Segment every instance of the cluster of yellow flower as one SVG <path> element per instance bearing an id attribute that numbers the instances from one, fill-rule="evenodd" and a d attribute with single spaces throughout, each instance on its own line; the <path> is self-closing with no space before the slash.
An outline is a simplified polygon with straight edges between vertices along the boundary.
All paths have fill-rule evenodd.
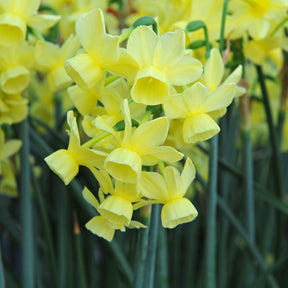
<path id="1" fill-rule="evenodd" d="M 50 124 L 54 123 L 54 109 L 53 96 L 56 92 L 66 98 L 65 91 L 80 114 L 79 120 L 88 139 L 82 145 L 76 117 L 71 109 L 67 114 L 70 140 L 68 148 L 59 150 L 44 159 L 48 165 L 68 185 L 78 173 L 80 165 L 88 167 L 100 184 L 98 199 L 85 187 L 82 195 L 100 213 L 85 225 L 94 233 L 110 241 L 117 229 L 145 227 L 141 223 L 132 220 L 133 211 L 147 205 L 158 203 L 164 204 L 161 215 L 162 225 L 169 228 L 191 221 L 197 216 L 197 211 L 191 202 L 184 196 L 195 176 L 195 169 L 190 157 L 192 144 L 210 139 L 220 131 L 216 120 L 226 113 L 226 109 L 234 98 L 242 95 L 246 90 L 237 85 L 242 77 L 242 65 L 237 65 L 230 75 L 225 74 L 225 63 L 234 57 L 229 49 L 230 40 L 241 39 L 245 57 L 262 66 L 269 57 L 279 68 L 282 64 L 282 49 L 288 49 L 287 39 L 285 34 L 288 0 L 230 0 L 228 7 L 225 32 L 227 51 L 223 59 L 217 47 L 220 36 L 223 0 L 149 0 L 121 1 L 123 8 L 104 0 L 69 0 L 45 0 L 40 7 L 40 0 L 0 0 L 0 124 L 19 122 L 28 115 L 27 100 L 23 92 L 27 87 L 37 95 L 39 102 L 31 98 L 31 113 Z M 0 164 L 20 148 L 19 142 L 9 144 L 4 142 L 4 133 L 0 129 Z M 55 43 L 42 36 L 52 32 L 49 28 L 59 21 L 58 34 Z M 181 173 L 172 165 L 186 157 L 185 164 Z M 120 30 L 124 23 L 130 28 Z M 66 108 L 72 109 L 67 103 Z"/>

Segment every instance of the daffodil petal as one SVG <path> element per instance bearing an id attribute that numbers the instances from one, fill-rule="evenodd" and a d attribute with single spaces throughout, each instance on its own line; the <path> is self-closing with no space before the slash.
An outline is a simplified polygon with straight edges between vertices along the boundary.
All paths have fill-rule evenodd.
<path id="1" fill-rule="evenodd" d="M 78 173 L 79 169 L 79 165 L 78 164 L 71 153 L 70 152 L 66 150 L 62 149 L 53 153 L 44 159 L 45 161 L 48 165 L 50 169 L 62 179 L 65 184 L 67 186 Z"/>
<path id="2" fill-rule="evenodd" d="M 160 69 L 163 70 L 167 69 L 181 60 L 181 59 L 185 54 L 185 36 L 184 31 L 178 30 L 174 31 L 176 32 L 168 32 L 161 35 L 159 39 L 155 48 L 154 58 L 154 62 L 153 64 Z"/>
<path id="3" fill-rule="evenodd" d="M 184 198 L 180 198 L 175 200 L 170 201 L 163 206 L 161 213 L 161 218 L 163 227 L 172 229 L 180 224 L 189 222 L 193 220 L 197 217 L 198 213 L 195 207 L 194 206 L 188 199 Z"/>
<path id="4" fill-rule="evenodd" d="M 83 198 L 91 205 L 97 210 L 98 210 L 98 206 L 100 205 L 99 202 L 89 189 L 86 187 L 85 187 L 82 192 Z"/>
<path id="5" fill-rule="evenodd" d="M 167 136 L 169 127 L 169 123 L 166 117 L 162 117 L 144 123 L 137 128 L 134 132 L 133 135 L 132 142 L 139 150 L 144 149 L 150 147 L 161 145 L 163 144 Z"/>
<path id="6" fill-rule="evenodd" d="M 157 147 L 153 147 L 149 148 L 142 152 L 141 157 L 142 157 L 143 165 L 153 165 L 157 164 L 160 160 L 167 162 L 175 162 L 179 161 L 183 158 L 183 154 L 179 152 L 175 149 L 173 147 L 167 146 L 159 146 Z"/>
<path id="7" fill-rule="evenodd" d="M 81 53 L 67 60 L 66 61 L 64 66 L 67 73 L 78 86 L 83 90 L 87 90 L 95 86 L 101 79 L 103 74 L 103 70 L 97 61 L 89 55 L 84 53 Z"/>
<path id="8" fill-rule="evenodd" d="M 183 124 L 183 137 L 185 142 L 188 143 L 195 143 L 199 141 L 203 141 L 207 140 L 211 138 L 218 133 L 219 133 L 220 129 L 216 122 L 207 114 L 202 113 L 194 116 L 185 120 Z"/>
<path id="9" fill-rule="evenodd" d="M 42 32 L 47 29 L 55 25 L 61 18 L 61 16 L 57 15 L 39 14 L 38 15 L 34 15 L 27 18 L 27 25 L 36 29 Z"/>
<path id="10" fill-rule="evenodd" d="M 94 216 L 90 221 L 86 223 L 85 227 L 93 233 L 100 237 L 101 237 L 110 242 L 111 242 L 114 236 L 115 232 L 115 230 L 108 225 L 104 217 L 100 216 Z"/>
<path id="11" fill-rule="evenodd" d="M 113 195 L 108 197 L 102 202 L 98 208 L 98 209 L 102 216 L 110 222 L 117 225 L 124 226 L 128 225 L 130 223 L 132 216 L 133 212 L 133 208 L 131 202 L 130 202 L 126 199 L 123 197 L 117 195 Z"/>
<path id="12" fill-rule="evenodd" d="M 129 183 L 136 183 L 140 175 L 142 164 L 141 158 L 135 151 L 125 148 L 117 148 L 110 153 L 106 159 L 104 164 L 105 170 L 117 180 Z"/>
<path id="13" fill-rule="evenodd" d="M 217 88 L 222 80 L 224 73 L 224 67 L 223 60 L 218 49 L 214 47 L 211 51 L 210 56 L 206 63 L 204 67 L 204 73 L 205 85 L 209 88 L 213 90 Z"/>
<path id="14" fill-rule="evenodd" d="M 180 61 L 170 67 L 166 74 L 168 80 L 172 85 L 176 85 L 180 86 L 182 85 L 186 85 L 195 81 L 200 78 L 201 75 L 203 70 L 202 65 L 199 61 L 194 58 L 190 56 L 184 56 Z"/>
<path id="15" fill-rule="evenodd" d="M 225 84 L 227 85 L 222 85 L 218 88 L 209 94 L 205 102 L 205 112 L 209 112 L 222 109 L 225 108 L 230 105 L 235 95 L 236 85 L 234 84 Z"/>
<path id="16" fill-rule="evenodd" d="M 150 199 L 154 199 L 163 202 L 167 201 L 169 198 L 168 191 L 167 191 L 164 179 L 159 173 L 153 172 L 142 172 L 138 182 L 139 184 L 139 188 L 142 194 L 146 197 Z"/>
<path id="17" fill-rule="evenodd" d="M 128 40 L 127 45 L 127 49 L 128 51 L 134 58 L 138 63 L 141 69 L 142 68 L 152 65 L 154 52 L 158 39 L 157 35 L 154 33 L 152 29 L 146 26 L 138 26 L 137 28 L 133 30 Z"/>

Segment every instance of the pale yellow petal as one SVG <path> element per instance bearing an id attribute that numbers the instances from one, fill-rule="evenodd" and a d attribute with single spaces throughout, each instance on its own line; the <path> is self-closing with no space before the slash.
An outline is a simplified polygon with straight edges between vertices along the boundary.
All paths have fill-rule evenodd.
<path id="1" fill-rule="evenodd" d="M 214 47 L 211 51 L 210 56 L 206 63 L 204 67 L 204 74 L 205 86 L 213 90 L 217 88 L 221 82 L 224 74 L 224 64 L 222 58 L 218 49 Z"/>
<path id="2" fill-rule="evenodd" d="M 98 209 L 101 215 L 107 220 L 112 223 L 116 225 L 125 226 L 129 224 L 131 220 L 133 212 L 133 208 L 131 202 L 130 202 L 126 199 L 123 197 L 117 195 L 113 195 L 108 197 L 99 205 Z"/>
<path id="3" fill-rule="evenodd" d="M 204 114 L 199 114 L 185 120 L 183 124 L 183 138 L 186 143 L 193 143 L 207 140 L 211 138 L 215 135 L 219 133 L 220 129 L 216 122 L 207 114 L 202 113 Z"/>
<path id="4" fill-rule="evenodd" d="M 63 89 L 67 87 L 73 83 L 72 79 L 69 77 L 65 70 L 63 66 L 59 66 L 61 67 L 57 67 L 49 72 L 48 75 L 47 79 L 50 87 L 52 91 L 55 91 Z"/>
<path id="5" fill-rule="evenodd" d="M 253 38 L 257 40 L 263 38 L 268 34 L 270 26 L 270 22 L 264 19 L 256 19 L 250 26 L 248 31 L 252 38 Z"/>
<path id="6" fill-rule="evenodd" d="M 90 168 L 90 169 L 97 180 L 100 186 L 102 191 L 106 194 L 111 193 L 109 194 L 113 194 L 114 190 L 113 186 L 112 181 L 107 171 L 103 170 L 99 170 L 94 168 Z"/>
<path id="7" fill-rule="evenodd" d="M 79 17 L 76 23 L 75 28 L 77 34 L 81 44 L 87 53 L 93 53 L 97 51 L 97 45 L 103 45 L 104 41 L 105 27 L 104 18 L 102 10 L 98 8 L 97 10 L 96 8 L 87 13 L 82 13 Z"/>
<path id="8" fill-rule="evenodd" d="M 75 154 L 75 158 L 79 164 L 87 167 L 96 167 L 100 169 L 103 169 L 104 167 L 104 162 L 107 156 L 107 153 L 90 149 L 83 148 L 81 147 Z"/>
<path id="9" fill-rule="evenodd" d="M 175 149 L 173 147 L 167 146 L 159 146 L 157 147 L 153 147 L 142 151 L 141 156 L 142 157 L 143 165 L 148 165 L 148 166 L 157 164 L 160 160 L 167 162 L 175 162 L 179 161 L 183 158 L 183 154 L 179 152 Z"/>
<path id="10" fill-rule="evenodd" d="M 62 179 L 65 184 L 67 186 L 78 173 L 79 169 L 79 165 L 78 164 L 72 155 L 66 150 L 62 149 L 55 152 L 44 159 L 45 161 L 48 165 L 50 169 Z"/>
<path id="11" fill-rule="evenodd" d="M 28 86 L 28 85 L 30 81 L 30 72 L 26 67 L 22 66 L 14 66 L 2 72 L 0 77 L 1 87 L 4 92 L 8 94 L 15 94 L 23 92 Z"/>
<path id="12" fill-rule="evenodd" d="M 49 71 L 50 70 L 52 66 L 54 66 L 58 59 L 58 53 L 59 47 L 50 42 L 46 41 L 37 41 L 36 47 L 35 50 L 35 57 L 36 65 L 37 69 L 43 72 Z"/>
<path id="13" fill-rule="evenodd" d="M 177 86 L 186 85 L 195 81 L 200 78 L 201 75 L 203 70 L 202 65 L 199 61 L 194 58 L 190 56 L 184 56 L 180 61 L 170 67 L 168 71 L 166 73 L 168 81 L 173 85 L 179 85 Z"/>
<path id="14" fill-rule="evenodd" d="M 74 116 L 74 112 L 71 110 L 67 112 L 67 122 L 69 126 L 70 130 L 70 134 L 68 150 L 75 151 L 77 152 L 79 150 L 80 146 L 80 139 L 78 127 L 76 117 Z"/>
<path id="15" fill-rule="evenodd" d="M 36 29 L 42 32 L 51 27 L 55 25 L 61 18 L 61 16 L 57 15 L 39 14 L 38 15 L 34 15 L 29 17 L 27 20 L 27 25 Z"/>
<path id="16" fill-rule="evenodd" d="M 93 87 L 101 80 L 103 73 L 102 69 L 97 61 L 89 55 L 84 53 L 81 53 L 67 60 L 66 61 L 64 66 L 67 73 L 76 84 L 83 90 L 87 90 Z"/>
<path id="17" fill-rule="evenodd" d="M 138 103 L 142 103 L 148 105 L 155 105 L 163 103 L 165 99 L 169 96 L 169 86 L 167 81 L 166 76 L 162 71 L 158 70 L 153 67 L 147 67 L 149 68 L 142 69 L 137 73 L 134 84 L 131 90 L 131 96 L 134 101 Z"/>
<path id="18" fill-rule="evenodd" d="M 205 102 L 205 112 L 209 112 L 222 109 L 228 107 L 231 103 L 235 95 L 236 88 L 236 84 L 225 84 L 227 85 L 222 85 L 218 88 L 209 94 Z"/>
<path id="19" fill-rule="evenodd" d="M 243 70 L 243 69 L 242 65 L 239 65 L 223 82 L 223 84 L 228 84 L 233 83 L 237 84 L 240 80 L 242 76 Z"/>
<path id="20" fill-rule="evenodd" d="M 165 182 L 167 189 L 169 193 L 169 198 L 168 202 L 170 199 L 174 199 L 176 197 L 181 197 L 184 195 L 180 195 L 182 191 L 181 190 L 181 179 L 179 171 L 174 167 L 170 166 L 167 166 L 164 170 L 164 174 Z"/>
<path id="21" fill-rule="evenodd" d="M 141 158 L 135 151 L 125 148 L 117 148 L 111 152 L 108 156 L 105 161 L 104 166 L 108 173 L 116 179 L 120 181 L 129 183 L 133 183 L 137 182 L 141 172 L 142 162 Z"/>
<path id="22" fill-rule="evenodd" d="M 9 140 L 4 143 L 3 147 L 0 147 L 1 148 L 0 155 L 0 161 L 5 158 L 8 158 L 13 155 L 19 151 L 22 144 L 23 143 L 19 140 Z"/>
<path id="23" fill-rule="evenodd" d="M 114 236 L 115 232 L 116 231 L 109 226 L 103 216 L 95 216 L 95 217 L 91 219 L 88 223 L 86 223 L 85 227 L 93 233 L 100 237 L 101 237 L 110 242 L 111 242 Z"/>
<path id="24" fill-rule="evenodd" d="M 161 216 L 162 224 L 164 228 L 169 228 L 171 229 L 181 224 L 189 222 L 193 220 L 197 217 L 198 213 L 195 207 L 194 206 L 188 199 L 184 198 L 178 198 L 180 199 L 173 200 L 165 204 L 162 209 Z"/>
<path id="25" fill-rule="evenodd" d="M 165 117 L 161 117 L 147 122 L 146 122 L 141 125 L 134 131 L 132 139 L 133 146 L 136 146 L 138 151 L 140 151 L 143 149 L 155 146 L 162 145 L 166 139 L 168 133 L 169 125 L 168 119 Z"/>
<path id="26" fill-rule="evenodd" d="M 17 15 L 9 13 L 4 13 L 0 15 L 0 44 L 4 46 L 4 45 L 11 45 L 23 42 L 25 40 L 26 32 L 26 24 L 23 18 Z"/>
<path id="27" fill-rule="evenodd" d="M 195 167 L 192 162 L 192 161 L 188 156 L 187 158 L 184 167 L 181 174 L 181 179 L 183 191 L 184 194 L 181 196 L 184 196 L 187 190 L 191 183 L 195 178 L 196 172 Z"/>
<path id="28" fill-rule="evenodd" d="M 185 36 L 184 31 L 177 30 L 174 32 L 168 32 L 161 35 L 158 41 L 155 49 L 154 58 L 153 64 L 161 70 L 165 70 L 180 61 L 185 54 Z"/>
<path id="29" fill-rule="evenodd" d="M 127 49 L 128 51 L 134 58 L 138 63 L 141 69 L 142 68 L 147 67 L 152 65 L 153 61 L 154 52 L 158 39 L 157 35 L 156 35 L 152 29 L 146 26 L 140 26 L 135 29 L 134 29 L 129 38 L 127 44 Z"/>
<path id="30" fill-rule="evenodd" d="M 163 105 L 163 110 L 165 111 L 165 115 L 170 119 L 179 119 L 183 118 L 190 113 L 189 112 L 187 105 L 184 100 L 184 98 L 181 93 L 180 95 L 174 95 L 167 98 Z"/>
<path id="31" fill-rule="evenodd" d="M 97 210 L 98 210 L 98 206 L 100 205 L 99 202 L 89 189 L 86 187 L 85 187 L 82 192 L 83 198 Z"/>
<path id="32" fill-rule="evenodd" d="M 95 114 L 98 101 L 100 99 L 100 95 L 99 90 L 94 88 L 87 90 L 82 90 L 79 86 L 75 85 L 73 85 L 67 89 L 68 95 L 70 98 L 73 104 L 82 115 L 93 114 Z"/>
<path id="33" fill-rule="evenodd" d="M 160 202 L 164 202 L 168 201 L 169 197 L 169 196 L 165 183 L 164 179 L 159 173 L 153 172 L 142 172 L 140 177 L 139 180 L 139 188 L 144 197 L 151 199 L 159 200 Z"/>
<path id="34" fill-rule="evenodd" d="M 126 49 L 122 48 L 120 48 L 120 55 L 118 60 L 114 63 L 111 63 L 105 67 L 112 72 L 124 77 L 130 82 L 132 82 L 136 76 L 138 69 L 138 64 L 134 58 L 130 55 Z"/>

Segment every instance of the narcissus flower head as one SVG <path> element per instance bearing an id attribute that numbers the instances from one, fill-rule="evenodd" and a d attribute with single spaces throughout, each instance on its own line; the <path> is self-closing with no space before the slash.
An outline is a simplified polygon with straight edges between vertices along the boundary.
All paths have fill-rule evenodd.
<path id="1" fill-rule="evenodd" d="M 180 224 L 192 221 L 198 214 L 198 212 L 190 201 L 186 198 L 184 198 L 186 192 L 189 186 L 195 177 L 195 168 L 190 158 L 187 159 L 181 174 L 179 172 L 176 168 L 169 166 L 165 168 L 163 176 L 155 172 L 142 172 L 139 183 L 141 193 L 146 197 L 157 201 L 164 204 L 161 214 L 162 223 L 163 227 L 169 228 L 173 228 Z"/>
<path id="2" fill-rule="evenodd" d="M 94 9 L 89 12 L 81 14 L 76 23 L 76 32 L 81 44 L 83 48 L 77 55 L 67 60 L 65 66 L 66 71 L 75 83 L 85 90 L 89 89 L 95 86 L 102 78 L 104 69 L 118 60 L 119 56 L 119 36 L 113 36 L 106 34 L 105 29 L 104 17 L 101 9 Z"/>
<path id="3" fill-rule="evenodd" d="M 201 76 L 202 70 L 202 64 L 194 58 L 185 54 L 185 36 L 184 31 L 178 30 L 174 32 L 168 32 L 158 37 L 152 29 L 146 26 L 138 26 L 131 34 L 127 43 L 127 50 L 121 50 L 119 61 L 115 65 L 110 67 L 111 70 L 127 78 L 133 85 L 131 91 L 131 96 L 134 101 L 138 103 L 142 103 L 148 105 L 155 105 L 163 103 L 166 98 L 170 95 L 170 85 L 186 85 L 195 81 Z"/>

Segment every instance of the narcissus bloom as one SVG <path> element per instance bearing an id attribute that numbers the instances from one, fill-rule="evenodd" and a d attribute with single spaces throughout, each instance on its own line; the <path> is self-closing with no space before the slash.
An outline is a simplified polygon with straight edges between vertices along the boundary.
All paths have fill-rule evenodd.
<path id="1" fill-rule="evenodd" d="M 234 38 L 238 38 L 244 36 L 247 31 L 252 38 L 258 40 L 266 37 L 271 27 L 271 23 L 274 21 L 278 21 L 284 17 L 288 6 L 288 0 L 260 0 L 262 1 L 254 0 L 232 0 L 229 4 L 229 9 L 232 14 L 232 18 L 234 21 L 234 29 L 235 29 L 231 35 Z"/>
<path id="2" fill-rule="evenodd" d="M 116 230 L 120 229 L 118 230 L 124 231 L 126 230 L 124 225 L 121 225 L 110 222 L 109 217 L 108 219 L 105 217 L 106 213 L 102 214 L 104 212 L 102 211 L 101 211 L 100 207 L 103 203 L 105 200 L 103 193 L 100 188 L 99 191 L 98 195 L 99 193 L 100 204 L 99 202 L 93 194 L 85 187 L 82 193 L 85 200 L 95 208 L 100 215 L 98 216 L 93 217 L 90 221 L 86 223 L 85 227 L 93 233 L 101 237 L 110 242 L 111 242 L 114 236 Z M 146 226 L 139 222 L 135 221 L 132 220 L 126 227 L 131 228 L 145 228 Z"/>
<path id="3" fill-rule="evenodd" d="M 55 152 L 44 159 L 52 171 L 58 175 L 63 181 L 67 185 L 71 182 L 74 177 L 78 174 L 79 168 L 79 164 L 88 167 L 103 167 L 103 163 L 105 158 L 107 154 L 103 152 L 89 149 L 80 146 L 80 138 L 76 118 L 73 114 L 73 111 L 68 111 L 67 116 L 67 122 L 70 128 L 70 134 L 69 145 L 67 150 L 61 149 Z"/>
<path id="4" fill-rule="evenodd" d="M 232 102 L 234 93 L 231 94 L 223 99 L 219 97 L 214 97 L 213 91 L 210 95 L 209 93 L 209 89 L 199 82 L 186 89 L 183 93 L 172 96 L 164 103 L 164 110 L 167 116 L 171 119 L 185 119 L 183 123 L 183 138 L 186 143 L 194 143 L 200 141 L 204 141 L 219 133 L 220 129 L 217 124 L 209 114 L 209 112 L 225 108 Z"/>
<path id="5" fill-rule="evenodd" d="M 35 55 L 36 63 L 36 69 L 42 72 L 48 72 L 48 82 L 53 92 L 64 88 L 73 83 L 71 79 L 67 74 L 64 68 L 64 64 L 66 59 L 73 57 L 80 48 L 80 44 L 78 38 L 71 35 L 61 47 L 46 41 L 38 41 L 36 45 L 36 51 Z"/>
<path id="6" fill-rule="evenodd" d="M 22 144 L 23 143 L 19 140 L 11 140 L 5 141 L 5 137 L 4 133 L 0 127 L 0 176 L 2 172 L 2 161 L 6 160 L 11 156 L 18 152 Z"/>
<path id="7" fill-rule="evenodd" d="M 245 92 L 245 89 L 236 85 L 240 80 L 242 73 L 242 66 L 240 66 L 228 77 L 221 83 L 224 73 L 224 66 L 222 58 L 218 50 L 214 48 L 211 51 L 210 57 L 204 67 L 204 72 L 200 80 L 202 83 L 198 82 L 187 89 L 182 93 L 169 97 L 163 106 L 165 113 L 169 119 L 184 119 L 183 124 L 183 138 L 186 143 L 193 143 L 209 139 L 215 135 L 221 130 L 213 118 L 218 118 L 222 116 L 226 113 L 226 108 L 232 101 L 235 96 L 239 96 Z"/>
<path id="8" fill-rule="evenodd" d="M 131 96 L 134 101 L 138 103 L 142 103 L 148 105 L 154 105 L 163 103 L 170 94 L 170 85 L 186 85 L 195 81 L 202 75 L 202 64 L 194 58 L 185 54 L 185 36 L 184 31 L 178 30 L 175 32 L 167 32 L 159 37 L 154 33 L 152 29 L 146 26 L 138 26 L 131 34 L 127 43 L 127 50 L 122 49 L 120 55 L 119 61 L 115 65 L 110 67 L 111 70 L 126 78 L 133 83 L 131 91 Z"/>
<path id="9" fill-rule="evenodd" d="M 52 15 L 40 14 L 36 13 L 40 5 L 40 0 L 0 0 L 0 45 L 10 45 L 22 42 L 25 40 L 27 27 L 28 26 L 32 27 L 38 30 L 42 31 L 53 26 L 56 22 L 60 20 L 60 16 Z"/>
<path id="10" fill-rule="evenodd" d="M 133 212 L 132 202 L 135 202 L 140 199 L 140 194 L 136 184 L 134 183 L 125 183 L 115 180 L 115 189 L 113 186 L 112 181 L 109 175 L 106 171 L 102 170 L 92 169 L 92 171 L 99 183 L 100 187 L 104 194 L 110 195 L 103 200 L 98 208 L 98 210 L 102 216 L 116 227 L 128 226 L 130 224 Z"/>
<path id="11" fill-rule="evenodd" d="M 18 45 L 6 46 L 0 48 L 0 82 L 2 91 L 8 94 L 15 94 L 23 92 L 23 90 L 27 88 L 30 80 L 30 71 L 34 63 L 34 48 L 30 46 L 23 43 Z"/>
<path id="12" fill-rule="evenodd" d="M 75 56 L 67 60 L 65 64 L 65 68 L 68 74 L 76 84 L 80 86 L 80 88 L 86 90 L 91 88 L 97 84 L 102 78 L 104 69 L 118 60 L 119 56 L 119 36 L 113 36 L 106 34 L 105 29 L 104 17 L 101 9 L 94 9 L 89 12 L 81 14 L 76 23 L 76 33 L 84 50 Z"/>
<path id="13" fill-rule="evenodd" d="M 113 150 L 107 157 L 104 164 L 104 168 L 116 179 L 123 182 L 133 183 L 137 182 L 141 172 L 142 165 L 156 165 L 161 159 L 162 161 L 175 162 L 181 160 L 184 155 L 171 147 L 167 146 L 161 146 L 164 142 L 167 136 L 169 125 L 168 119 L 166 117 L 162 117 L 143 123 L 137 129 L 132 129 L 131 118 L 127 98 L 123 102 L 123 110 L 125 117 L 125 129 L 123 139 L 115 132 L 111 126 L 100 117 L 96 118 L 95 125 L 99 128 L 107 131 L 114 135 L 118 141 L 120 147 Z"/>
<path id="14" fill-rule="evenodd" d="M 4 123 L 11 124 L 20 122 L 24 119 L 25 119 L 28 113 L 28 101 L 25 97 L 24 99 L 20 94 L 7 94 L 3 93 L 0 89 L 0 124 Z"/>
<path id="15" fill-rule="evenodd" d="M 181 174 L 179 172 L 176 168 L 169 166 L 165 168 L 163 176 L 155 172 L 142 172 L 139 182 L 140 192 L 146 197 L 157 201 L 164 204 L 161 214 L 162 225 L 166 228 L 173 228 L 180 224 L 194 220 L 198 213 L 195 207 L 188 199 L 184 197 L 189 186 L 195 177 L 195 168 L 190 158 L 187 159 Z"/>

